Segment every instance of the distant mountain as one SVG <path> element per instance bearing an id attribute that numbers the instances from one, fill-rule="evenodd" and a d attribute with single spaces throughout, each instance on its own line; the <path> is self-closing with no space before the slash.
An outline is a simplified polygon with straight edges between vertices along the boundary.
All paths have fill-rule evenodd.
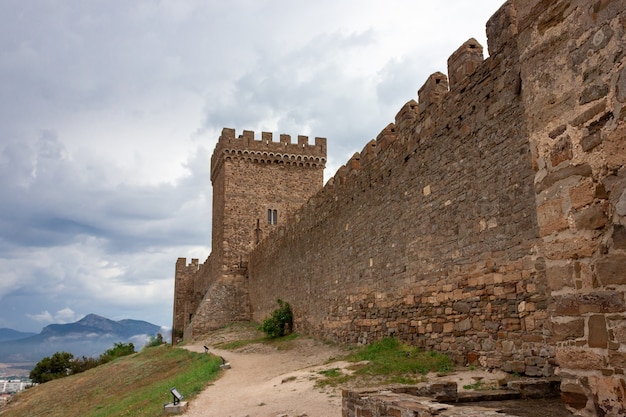
<path id="1" fill-rule="evenodd" d="M 40 336 L 50 337 L 55 336 L 69 336 L 79 334 L 88 336 L 93 334 L 102 335 L 114 335 L 126 338 L 141 334 L 155 335 L 160 329 L 160 327 L 144 321 L 132 320 L 127 319 L 125 320 L 115 321 L 93 314 L 89 314 L 77 322 L 65 324 L 51 324 L 42 329 Z"/>
<path id="2" fill-rule="evenodd" d="M 115 321 L 93 314 L 89 314 L 77 322 L 65 324 L 52 324 L 47 326 L 38 334 L 30 334 L 25 337 L 9 340 L 0 344 L 0 363 L 37 362 L 45 356 L 49 356 L 56 352 L 64 351 L 72 353 L 76 357 L 86 356 L 91 357 L 98 356 L 116 343 L 133 343 L 138 351 L 148 339 L 160 332 L 161 327 L 144 321 L 132 320 L 125 320 Z"/>
<path id="3" fill-rule="evenodd" d="M 5 328 L 0 328 L 0 342 L 4 342 L 9 341 L 21 339 L 35 335 L 37 333 L 27 332 L 21 332 L 13 329 Z"/>

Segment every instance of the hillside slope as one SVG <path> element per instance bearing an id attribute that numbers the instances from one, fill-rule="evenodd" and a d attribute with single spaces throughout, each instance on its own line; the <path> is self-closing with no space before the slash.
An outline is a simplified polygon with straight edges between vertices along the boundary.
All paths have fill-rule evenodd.
<path id="1" fill-rule="evenodd" d="M 149 348 L 139 353 L 121 358 L 83 373 L 45 383 L 18 394 L 6 407 L 0 409 L 0 417 L 112 417 L 116 416 L 153 417 L 162 413 L 163 404 L 171 400 L 170 387 L 175 387 L 188 398 L 201 391 L 207 383 L 218 375 L 221 360 L 215 356 L 164 346 Z"/>

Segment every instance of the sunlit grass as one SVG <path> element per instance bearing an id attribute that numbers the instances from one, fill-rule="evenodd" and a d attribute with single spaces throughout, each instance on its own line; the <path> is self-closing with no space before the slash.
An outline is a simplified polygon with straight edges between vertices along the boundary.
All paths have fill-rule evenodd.
<path id="1" fill-rule="evenodd" d="M 315 382 L 317 386 L 322 387 L 327 385 L 334 386 L 359 378 L 372 379 L 379 383 L 393 383 L 410 384 L 422 381 L 425 375 L 430 372 L 443 373 L 453 371 L 454 365 L 448 356 L 434 351 L 425 351 L 419 348 L 410 346 L 396 339 L 390 338 L 385 338 L 359 349 L 348 355 L 345 360 L 356 363 L 349 367 L 350 373 L 345 373 L 336 368 L 319 372 L 324 377 Z"/>
<path id="2" fill-rule="evenodd" d="M 142 350 L 140 353 L 121 358 L 83 373 L 45 383 L 17 395 L 12 404 L 0 413 L 4 417 L 42 416 L 51 417 L 114 417 L 118 416 L 151 417 L 163 415 L 163 405 L 171 400 L 170 388 L 175 387 L 188 400 L 203 390 L 209 382 L 216 378 L 220 370 L 221 359 L 212 355 L 196 353 L 166 345 Z"/>

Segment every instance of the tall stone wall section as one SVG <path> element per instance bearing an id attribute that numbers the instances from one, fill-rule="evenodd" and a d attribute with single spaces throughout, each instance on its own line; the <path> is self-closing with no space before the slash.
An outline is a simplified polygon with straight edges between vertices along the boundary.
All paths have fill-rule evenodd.
<path id="1" fill-rule="evenodd" d="M 172 338 L 174 342 L 183 337 L 186 323 L 188 323 L 195 310 L 191 301 L 194 297 L 194 290 L 195 278 L 198 274 L 198 259 L 192 259 L 188 265 L 185 258 L 178 258 L 175 268 L 175 287 L 173 311 Z"/>
<path id="2" fill-rule="evenodd" d="M 408 101 L 391 124 L 335 174 L 334 178 L 294 216 L 294 221 L 273 232 L 250 256 L 248 275 L 252 318 L 261 321 L 275 308 L 277 297 L 289 301 L 294 309 L 296 330 L 350 343 L 366 343 L 385 336 L 396 336 L 416 345 L 447 352 L 460 363 L 474 363 L 529 375 L 551 375 L 557 366 L 563 381 L 563 399 L 577 415 L 625 416 L 626 293 L 626 126 L 625 14 L 623 0 L 508 1 L 487 23 L 490 58 L 478 60 L 480 45 L 471 39 L 449 58 L 450 86 L 444 73 L 433 74 L 419 91 L 419 102 Z"/>
<path id="3" fill-rule="evenodd" d="M 626 301 L 626 171 L 624 167 L 626 155 L 626 8 L 623 1 L 580 1 L 527 3 L 516 1 L 524 100 L 535 173 L 534 180 L 540 237 L 538 252 L 545 259 L 547 282 L 554 303 L 550 310 L 550 342 L 556 346 L 556 359 L 560 367 L 564 400 L 580 415 L 626 415 Z"/>
<path id="4" fill-rule="evenodd" d="M 260 245 L 250 257 L 249 276 L 253 317 L 259 321 L 270 313 L 279 297 L 290 302 L 295 312 L 295 329 L 347 343 L 368 343 L 386 336 L 394 336 L 426 348 L 447 352 L 460 363 L 479 364 L 532 375 L 551 375 L 555 353 L 544 332 L 548 318 L 549 297 L 543 260 L 536 255 L 539 233 L 535 207 L 534 173 L 521 92 L 520 63 L 517 53 L 496 53 L 483 63 L 482 47 L 472 38 L 451 56 L 449 73 L 454 74 L 451 86 L 443 73 L 434 73 L 418 92 L 419 100 L 407 103 L 390 126 L 347 163 L 297 215 L 299 221 L 287 225 Z M 516 52 L 515 38 L 501 46 Z"/>

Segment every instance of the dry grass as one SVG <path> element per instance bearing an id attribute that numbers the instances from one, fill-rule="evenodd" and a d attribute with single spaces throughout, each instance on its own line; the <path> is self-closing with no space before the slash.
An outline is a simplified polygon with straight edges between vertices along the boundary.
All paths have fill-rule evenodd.
<path id="1" fill-rule="evenodd" d="M 83 373 L 45 383 L 19 394 L 4 408 L 0 409 L 0 417 L 73 417 L 148 416 L 153 417 L 163 415 L 163 404 L 171 400 L 170 388 L 175 386 L 187 399 L 201 391 L 208 383 L 218 375 L 221 360 L 211 355 L 194 353 L 186 350 L 163 346 L 148 349 L 136 354 L 121 358 Z"/>

